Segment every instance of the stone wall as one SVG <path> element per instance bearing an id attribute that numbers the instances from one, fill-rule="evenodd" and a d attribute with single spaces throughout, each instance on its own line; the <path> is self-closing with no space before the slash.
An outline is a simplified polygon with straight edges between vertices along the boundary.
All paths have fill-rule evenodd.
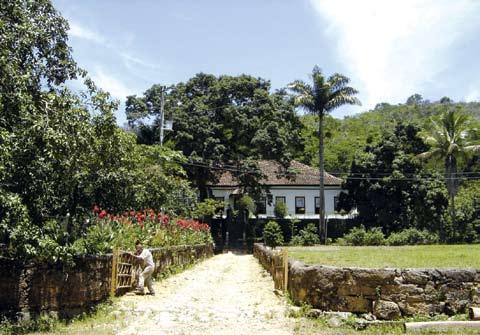
<path id="1" fill-rule="evenodd" d="M 316 265 L 307 266 L 301 262 L 289 258 L 288 283 L 288 291 L 293 301 L 297 303 L 306 303 L 314 307 L 327 311 L 342 311 L 360 313 L 373 313 L 380 319 L 395 319 L 401 316 L 407 316 L 417 314 L 425 315 L 443 313 L 450 314 L 463 313 L 469 306 L 478 306 L 480 302 L 480 270 L 468 269 L 385 269 L 345 268 Z M 283 272 L 273 265 L 281 263 L 281 256 L 260 244 L 255 244 L 254 249 L 254 256 L 258 258 L 263 267 L 273 275 L 276 285 L 283 280 Z"/>
<path id="2" fill-rule="evenodd" d="M 65 269 L 61 266 L 55 266 L 43 264 L 35 264 L 25 265 L 10 259 L 0 258 L 0 313 L 25 319 L 46 312 L 57 315 L 62 318 L 71 317 L 85 311 L 90 307 L 108 298 L 110 294 L 111 288 L 112 254 L 96 256 L 87 256 L 75 259 L 75 268 Z M 155 275 L 166 273 L 171 268 L 190 264 L 213 255 L 213 249 L 211 245 L 198 245 L 196 246 L 183 246 L 151 249 L 156 265 Z"/>

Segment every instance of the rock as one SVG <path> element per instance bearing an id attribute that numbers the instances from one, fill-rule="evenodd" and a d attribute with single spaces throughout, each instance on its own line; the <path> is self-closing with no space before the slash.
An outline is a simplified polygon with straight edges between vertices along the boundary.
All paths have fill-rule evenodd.
<path id="1" fill-rule="evenodd" d="M 348 310 L 355 313 L 366 313 L 371 311 L 371 304 L 370 300 L 364 299 L 366 298 L 351 296 L 344 297 L 345 298 L 347 309 Z"/>
<path id="2" fill-rule="evenodd" d="M 329 318 L 327 322 L 330 327 L 336 328 L 341 327 L 343 323 L 342 319 L 336 316 L 333 316 Z"/>
<path id="3" fill-rule="evenodd" d="M 363 269 L 357 268 L 359 269 L 352 270 L 352 276 L 354 280 L 358 283 L 365 283 L 374 287 L 378 285 L 393 284 L 396 276 L 396 273 L 394 269 Z"/>
<path id="4" fill-rule="evenodd" d="M 366 320 L 367 321 L 375 321 L 376 319 L 375 315 L 374 315 L 371 313 L 365 313 L 360 315 L 361 318 Z"/>
<path id="5" fill-rule="evenodd" d="M 429 276 L 423 272 L 418 270 L 404 270 L 402 273 L 403 278 L 405 283 L 411 284 L 422 285 L 426 284 L 429 280 Z"/>
<path id="6" fill-rule="evenodd" d="M 307 317 L 312 318 L 318 318 L 322 316 L 323 314 L 323 312 L 319 309 L 310 309 L 307 313 Z"/>
<path id="7" fill-rule="evenodd" d="M 338 317 L 342 319 L 347 319 L 353 316 L 354 314 L 350 312 L 324 312 L 322 313 L 326 316 L 333 316 Z"/>
<path id="8" fill-rule="evenodd" d="M 379 319 L 384 320 L 395 320 L 401 317 L 401 314 L 399 306 L 395 303 L 390 301 L 379 300 L 374 302 L 373 311 L 374 315 Z"/>

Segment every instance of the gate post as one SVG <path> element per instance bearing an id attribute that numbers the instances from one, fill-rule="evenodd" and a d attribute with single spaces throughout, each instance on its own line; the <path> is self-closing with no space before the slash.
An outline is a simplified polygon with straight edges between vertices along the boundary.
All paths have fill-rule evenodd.
<path id="1" fill-rule="evenodd" d="M 114 249 L 112 253 L 112 262 L 111 281 L 111 286 L 110 293 L 111 297 L 114 297 L 116 293 L 117 281 L 117 268 L 119 251 L 118 249 Z"/>

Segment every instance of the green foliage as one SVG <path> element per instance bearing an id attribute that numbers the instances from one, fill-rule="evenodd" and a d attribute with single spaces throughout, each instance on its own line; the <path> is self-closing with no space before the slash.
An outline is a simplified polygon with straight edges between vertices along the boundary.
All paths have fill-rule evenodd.
<path id="1" fill-rule="evenodd" d="M 293 237 L 292 238 L 290 242 L 291 246 L 292 245 L 311 246 L 320 243 L 320 238 L 319 238 L 316 225 L 312 223 L 309 223 L 306 228 L 300 230 L 299 234 Z"/>
<path id="2" fill-rule="evenodd" d="M 283 244 L 284 243 L 284 239 L 282 231 L 280 225 L 275 221 L 269 221 L 265 226 L 263 231 L 264 243 L 268 246 L 273 248 L 273 249 Z"/>
<path id="3" fill-rule="evenodd" d="M 218 179 L 217 169 L 210 169 L 204 167 L 215 167 L 220 164 L 236 165 L 247 159 L 275 159 L 287 165 L 292 156 L 301 149 L 299 140 L 300 124 L 290 97 L 283 89 L 270 94 L 270 83 L 266 80 L 246 75 L 234 76 L 217 76 L 201 73 L 185 81 L 166 89 L 165 110 L 172 114 L 175 120 L 173 131 L 166 134 L 167 144 L 182 152 L 191 161 L 198 164 L 187 166 L 188 173 L 199 189 L 201 199 L 207 198 L 206 185 Z M 157 118 L 150 127 L 154 131 L 147 132 L 143 130 L 140 134 L 145 135 L 158 133 L 160 102 L 163 88 L 157 84 L 146 91 L 142 97 L 131 96 L 127 98 L 126 107 L 127 117 L 132 125 L 145 128 L 145 125 L 141 126 L 145 117 Z M 147 102 L 151 104 L 151 108 L 147 109 Z M 257 184 L 260 178 L 255 178 Z"/>
<path id="4" fill-rule="evenodd" d="M 218 201 L 214 199 L 208 198 L 198 203 L 196 208 L 193 214 L 193 217 L 196 217 L 205 220 L 206 218 L 210 218 L 216 215 L 220 214 L 224 211 L 225 203 L 222 201 Z"/>
<path id="5" fill-rule="evenodd" d="M 349 233 L 344 236 L 339 243 L 345 245 L 359 246 L 370 245 L 385 245 L 386 241 L 385 242 L 385 237 L 380 227 L 374 227 L 367 230 L 365 228 L 362 224 L 361 226 L 352 228 Z"/>
<path id="6" fill-rule="evenodd" d="M 116 215 L 100 212 L 100 214 L 92 216 L 91 221 L 88 228 L 81 238 L 76 240 L 73 244 L 73 248 L 77 254 L 104 254 L 110 252 L 115 248 L 119 248 L 123 250 L 132 250 L 136 240 L 140 240 L 146 247 L 164 247 L 181 245 L 212 244 L 212 239 L 209 226 L 194 220 L 178 219 L 172 220 L 166 215 L 159 213 L 155 213 L 152 209 L 140 212 L 130 211 L 120 215 Z"/>
<path id="7" fill-rule="evenodd" d="M 238 203 L 239 209 L 245 210 L 249 212 L 250 213 L 254 213 L 256 208 L 254 200 L 248 195 L 243 195 L 240 199 Z"/>
<path id="8" fill-rule="evenodd" d="M 398 125 L 393 134 L 386 135 L 378 144 L 367 146 L 363 154 L 352 162 L 351 172 L 345 183 L 348 194 L 342 194 L 339 205 L 344 209 L 349 210 L 356 206 L 359 212 L 358 220 L 367 227 L 382 227 L 387 234 L 411 227 L 419 229 L 425 229 L 445 235 L 446 227 L 445 215 L 448 204 L 447 193 L 439 173 L 426 173 L 415 159 L 417 154 L 426 150 L 422 140 L 417 136 L 418 128 L 410 125 Z"/>
<path id="9" fill-rule="evenodd" d="M 480 193 L 480 181 L 472 181 L 466 182 L 461 186 L 457 195 L 455 198 L 456 210 L 456 218 L 454 227 L 452 227 L 452 232 L 451 241 L 463 241 L 471 243 L 479 240 L 480 232 L 480 201 L 478 197 Z"/>
<path id="10" fill-rule="evenodd" d="M 476 152 L 480 152 L 480 144 L 475 143 L 478 141 L 471 141 L 472 137 L 470 134 L 473 130 L 471 126 L 471 119 L 467 114 L 463 112 L 461 106 L 454 106 L 444 105 L 444 110 L 439 117 L 432 118 L 428 130 L 423 133 L 425 141 L 430 147 L 430 149 L 418 155 L 421 159 L 432 159 L 442 162 L 447 177 L 446 180 L 447 189 L 451 198 L 455 196 L 458 190 L 459 180 L 456 175 L 458 169 L 460 164 L 465 162 L 467 155 Z"/>
<path id="11" fill-rule="evenodd" d="M 439 239 L 438 235 L 434 233 L 430 232 L 426 230 L 418 230 L 414 228 L 410 228 L 399 232 L 393 233 L 387 238 L 386 243 L 391 246 L 410 245 L 434 244 L 438 243 Z"/>
<path id="12" fill-rule="evenodd" d="M 389 245 L 393 246 L 410 245 L 434 244 L 439 242 L 439 238 L 437 234 L 424 230 L 419 230 L 414 228 L 410 228 L 390 234 L 386 239 L 380 227 L 371 228 L 367 230 L 362 224 L 361 226 L 352 228 L 349 233 L 337 241 L 340 245 L 361 246 L 372 246 Z"/>
<path id="13" fill-rule="evenodd" d="M 114 211 L 119 211 L 125 208 L 157 208 L 171 214 L 188 216 L 195 205 L 196 197 L 180 164 L 186 160 L 181 153 L 162 148 L 138 146 L 134 135 L 118 128 L 114 117 L 118 104 L 108 93 L 98 88 L 74 62 L 68 44 L 68 24 L 53 7 L 50 0 L 22 1 L 2 1 L 0 33 L 0 140 L 0 234 L 1 254 L 25 260 L 30 259 L 69 262 L 73 252 L 70 248 L 73 241 L 87 232 L 82 224 L 86 214 L 94 203 Z M 66 80 L 83 77 L 84 87 L 77 95 L 64 87 Z M 106 239 L 100 232 L 92 232 L 92 240 Z"/>
<path id="14" fill-rule="evenodd" d="M 279 218 L 283 218 L 287 216 L 288 215 L 288 211 L 287 206 L 284 202 L 276 202 L 274 206 L 274 213 L 275 217 Z"/>

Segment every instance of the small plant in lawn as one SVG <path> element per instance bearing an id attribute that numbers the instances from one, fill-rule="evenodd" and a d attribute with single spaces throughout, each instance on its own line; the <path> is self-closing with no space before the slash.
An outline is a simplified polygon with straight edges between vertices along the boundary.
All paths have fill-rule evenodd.
<path id="1" fill-rule="evenodd" d="M 439 239 L 438 234 L 424 230 L 421 231 L 414 228 L 409 228 L 402 231 L 396 233 L 392 233 L 387 239 L 387 244 L 392 246 L 409 245 L 432 244 L 438 243 Z"/>
<path id="2" fill-rule="evenodd" d="M 362 224 L 361 226 L 352 228 L 349 233 L 345 235 L 342 239 L 339 239 L 339 244 L 346 245 L 358 246 L 373 245 L 386 245 L 385 237 L 380 227 L 376 227 L 366 230 Z"/>
<path id="3" fill-rule="evenodd" d="M 265 225 L 264 232 L 264 243 L 268 246 L 273 248 L 274 249 L 278 246 L 282 245 L 284 243 L 284 239 L 283 234 L 281 228 L 277 222 L 275 221 L 270 221 Z"/>

